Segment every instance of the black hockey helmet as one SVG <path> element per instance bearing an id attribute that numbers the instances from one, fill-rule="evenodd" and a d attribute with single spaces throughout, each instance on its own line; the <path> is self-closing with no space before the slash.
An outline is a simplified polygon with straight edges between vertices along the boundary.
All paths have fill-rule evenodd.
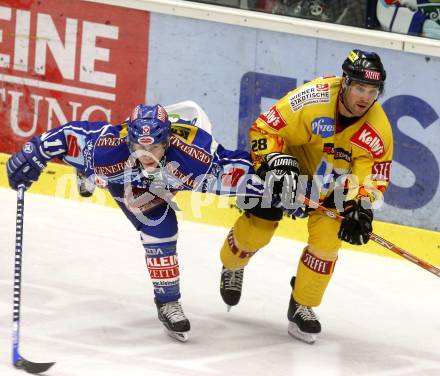
<path id="1" fill-rule="evenodd" d="M 342 64 L 343 76 L 351 80 L 359 81 L 364 83 L 376 85 L 380 86 L 380 92 L 382 92 L 386 78 L 386 72 L 379 56 L 373 52 L 367 52 L 355 49 L 350 52 L 348 56 Z"/>

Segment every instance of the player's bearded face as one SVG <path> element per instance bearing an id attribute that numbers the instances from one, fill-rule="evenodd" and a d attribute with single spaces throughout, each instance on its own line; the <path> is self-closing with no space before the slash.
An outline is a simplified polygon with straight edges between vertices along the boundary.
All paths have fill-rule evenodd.
<path id="1" fill-rule="evenodd" d="M 374 85 L 353 81 L 351 84 L 346 86 L 344 92 L 344 106 L 355 116 L 359 117 L 364 115 L 365 113 L 371 106 L 377 98 L 379 94 L 379 87 Z"/>
<path id="2" fill-rule="evenodd" d="M 146 172 L 153 172 L 159 166 L 160 162 L 164 155 L 166 150 L 167 144 L 165 143 L 161 143 L 157 144 L 144 145 L 136 144 L 132 145 L 132 150 L 136 153 L 136 157 L 142 165 Z"/>

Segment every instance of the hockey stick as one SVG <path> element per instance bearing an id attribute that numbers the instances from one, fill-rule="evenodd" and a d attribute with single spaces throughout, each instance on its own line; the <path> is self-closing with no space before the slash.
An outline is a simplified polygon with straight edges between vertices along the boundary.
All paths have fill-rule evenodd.
<path id="1" fill-rule="evenodd" d="M 17 196 L 16 227 L 15 265 L 14 271 L 13 316 L 13 336 L 12 359 L 12 363 L 16 368 L 25 370 L 26 372 L 36 374 L 44 372 L 54 365 L 56 363 L 35 363 L 27 360 L 19 354 L 20 311 L 21 293 L 21 281 L 22 259 L 22 245 L 23 233 L 24 211 L 24 199 L 25 185 L 18 185 Z"/>
<path id="2" fill-rule="evenodd" d="M 397 254 L 411 262 L 432 273 L 438 277 L 440 277 L 440 269 L 421 259 L 409 253 L 403 249 L 390 242 L 383 238 L 371 232 L 369 235 L 370 239 L 380 245 Z M 344 219 L 344 217 L 332 211 L 302 195 L 298 198 L 304 202 L 304 204 L 340 222 Z"/>

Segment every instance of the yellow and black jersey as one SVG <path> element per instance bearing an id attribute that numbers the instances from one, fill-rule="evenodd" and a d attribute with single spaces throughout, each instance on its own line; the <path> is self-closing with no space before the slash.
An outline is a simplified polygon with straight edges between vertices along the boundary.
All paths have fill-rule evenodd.
<path id="1" fill-rule="evenodd" d="M 290 92 L 267 111 L 261 114 L 250 129 L 251 154 L 256 170 L 260 167 L 263 156 L 271 152 L 283 152 L 294 156 L 299 160 L 301 174 L 306 175 L 310 181 L 318 184 L 320 199 L 323 200 L 330 195 L 334 188 L 333 184 L 344 181 L 345 187 L 350 188 L 348 195 L 352 197 L 367 196 L 373 201 L 379 191 L 383 193 L 388 185 L 393 152 L 393 142 L 391 125 L 380 104 L 376 101 L 367 112 L 348 127 L 341 128 L 338 123 L 338 100 L 341 88 L 342 77 L 324 77 L 305 84 Z M 340 177 L 351 177 L 348 181 Z"/>

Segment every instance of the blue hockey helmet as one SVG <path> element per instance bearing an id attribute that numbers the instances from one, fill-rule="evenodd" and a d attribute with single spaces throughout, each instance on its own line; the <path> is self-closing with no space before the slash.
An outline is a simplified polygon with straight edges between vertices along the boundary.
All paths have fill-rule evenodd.
<path id="1" fill-rule="evenodd" d="M 167 142 L 170 134 L 170 122 L 168 119 L 168 115 L 165 109 L 160 105 L 149 106 L 140 104 L 136 106 L 127 122 L 128 126 L 128 136 L 129 142 L 142 145 L 147 145 Z"/>

